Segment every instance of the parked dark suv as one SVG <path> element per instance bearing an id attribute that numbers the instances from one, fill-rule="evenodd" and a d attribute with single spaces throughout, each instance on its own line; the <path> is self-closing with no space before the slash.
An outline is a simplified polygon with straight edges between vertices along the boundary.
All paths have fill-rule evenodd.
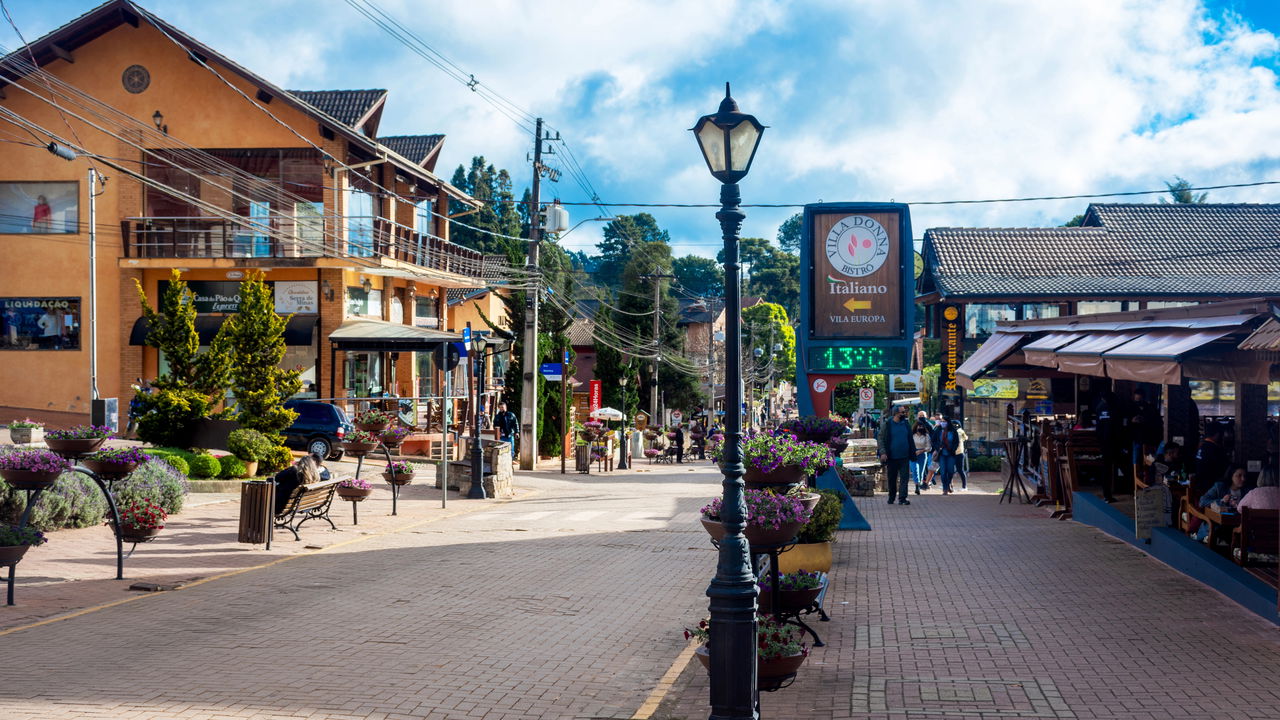
<path id="1" fill-rule="evenodd" d="M 291 448 L 305 450 L 319 455 L 328 460 L 340 460 L 343 455 L 341 443 L 346 434 L 352 431 L 353 427 L 344 411 L 337 406 L 322 402 L 303 400 L 290 400 L 285 403 L 285 407 L 297 412 L 298 416 L 292 425 L 284 431 L 286 445 Z"/>

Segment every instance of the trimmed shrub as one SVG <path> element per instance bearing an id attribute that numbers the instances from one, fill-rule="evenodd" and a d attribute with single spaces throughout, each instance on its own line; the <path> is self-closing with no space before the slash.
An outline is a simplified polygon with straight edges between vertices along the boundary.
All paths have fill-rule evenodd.
<path id="1" fill-rule="evenodd" d="M 49 531 L 65 528 L 76 528 L 94 526 L 102 523 L 107 511 L 107 503 L 100 490 L 91 479 L 75 473 L 64 473 L 53 486 L 43 491 L 32 510 L 30 524 L 41 531 Z M 11 489 L 0 480 L 0 521 L 16 524 L 25 508 L 26 493 Z"/>
<path id="2" fill-rule="evenodd" d="M 1002 458 L 997 456 L 971 455 L 968 458 L 970 472 L 997 472 L 1001 470 Z"/>
<path id="3" fill-rule="evenodd" d="M 166 463 L 185 476 L 190 475 L 190 467 L 188 462 L 183 457 L 176 455 L 169 455 L 165 456 L 157 457 L 158 461 Z"/>
<path id="4" fill-rule="evenodd" d="M 197 455 L 190 460 L 189 463 L 191 477 L 198 478 L 211 478 L 218 477 L 221 473 L 221 467 L 218 459 L 211 455 Z"/>
<path id="5" fill-rule="evenodd" d="M 810 520 L 801 528 L 797 539 L 799 543 L 817 543 L 835 540 L 835 532 L 842 518 L 843 513 L 840 493 L 830 490 L 819 490 L 821 497 L 814 509 Z"/>
<path id="6" fill-rule="evenodd" d="M 249 429 L 238 429 L 230 433 L 227 444 L 227 449 L 235 456 L 246 462 L 260 461 L 276 445 L 267 436 L 257 430 Z"/>
<path id="7" fill-rule="evenodd" d="M 121 507 L 126 507 L 138 501 L 146 500 L 157 503 L 170 515 L 181 511 L 189 487 L 186 476 L 178 471 L 166 462 L 150 462 L 141 465 L 116 487 L 117 504 Z"/>
<path id="8" fill-rule="evenodd" d="M 293 462 L 293 456 L 289 449 L 283 446 L 275 445 L 259 460 L 259 474 L 265 474 L 274 473 L 289 467 Z"/>
<path id="9" fill-rule="evenodd" d="M 234 455 L 229 455 L 218 458 L 221 470 L 220 477 L 227 478 L 239 478 L 244 477 L 247 473 L 247 468 L 245 464 L 241 459 Z"/>

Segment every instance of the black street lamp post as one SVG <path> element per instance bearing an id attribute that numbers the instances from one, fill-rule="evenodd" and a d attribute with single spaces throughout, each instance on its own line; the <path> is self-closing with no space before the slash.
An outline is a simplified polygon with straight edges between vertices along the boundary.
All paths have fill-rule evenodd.
<path id="1" fill-rule="evenodd" d="M 726 85 L 726 95 L 717 113 L 700 118 L 693 129 L 710 173 L 722 183 L 720 212 L 715 213 L 723 232 L 726 300 L 725 383 L 725 440 L 721 467 L 724 478 L 721 519 L 726 534 L 720 542 L 716 574 L 707 591 L 710 602 L 710 719 L 757 718 L 757 591 L 748 542 L 743 535 L 746 517 L 741 450 L 743 393 L 741 382 L 742 357 L 739 234 L 745 215 L 740 208 L 741 196 L 737 182 L 747 175 L 764 128 L 753 116 L 740 112 Z"/>
<path id="2" fill-rule="evenodd" d="M 475 368 L 475 400 L 473 404 L 473 418 L 474 422 L 471 455 L 471 484 L 467 497 L 469 499 L 486 499 L 485 490 L 483 484 L 483 445 L 480 432 L 480 404 L 484 389 L 484 352 L 486 341 L 484 335 L 477 333 L 472 337 L 471 346 L 471 351 L 474 355 L 473 367 Z"/>

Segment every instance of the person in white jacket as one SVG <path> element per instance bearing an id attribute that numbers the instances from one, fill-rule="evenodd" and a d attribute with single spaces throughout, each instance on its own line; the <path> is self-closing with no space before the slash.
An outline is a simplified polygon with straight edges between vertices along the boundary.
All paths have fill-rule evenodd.
<path id="1" fill-rule="evenodd" d="M 956 456 L 955 465 L 956 469 L 961 481 L 962 490 L 967 490 L 967 486 L 968 464 L 966 452 L 966 444 L 968 436 L 959 421 L 955 421 L 956 430 L 959 437 L 959 443 Z"/>

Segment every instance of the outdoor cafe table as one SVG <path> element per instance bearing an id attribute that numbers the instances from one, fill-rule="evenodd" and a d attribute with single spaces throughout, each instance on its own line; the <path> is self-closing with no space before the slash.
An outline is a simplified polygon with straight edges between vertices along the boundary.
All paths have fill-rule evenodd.
<path id="1" fill-rule="evenodd" d="M 1226 511 L 1216 510 L 1211 506 L 1201 510 L 1209 525 L 1209 546 L 1216 549 L 1218 539 L 1228 540 L 1230 539 L 1222 536 L 1224 532 L 1229 534 L 1240 522 L 1240 515 L 1236 510 Z"/>

